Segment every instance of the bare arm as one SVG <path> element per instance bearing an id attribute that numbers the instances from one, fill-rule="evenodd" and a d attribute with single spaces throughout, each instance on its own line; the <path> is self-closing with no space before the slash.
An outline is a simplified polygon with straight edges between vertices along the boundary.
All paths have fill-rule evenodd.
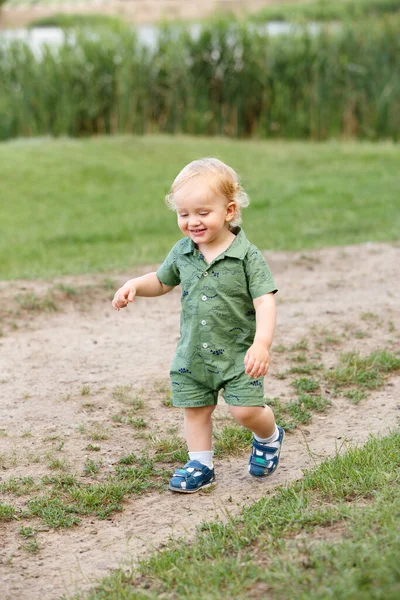
<path id="1" fill-rule="evenodd" d="M 257 298 L 253 302 L 256 313 L 256 332 L 254 342 L 259 342 L 265 345 L 265 347 L 269 350 L 272 343 L 276 325 L 276 303 L 274 293 L 270 293 Z"/>
<path id="2" fill-rule="evenodd" d="M 149 297 L 154 297 L 163 295 L 169 292 L 173 289 L 173 286 L 168 286 L 160 282 L 155 272 L 152 272 L 137 278 L 129 280 L 115 293 L 112 303 L 115 310 L 119 310 L 126 307 L 128 303 L 133 301 L 136 296 Z"/>
<path id="3" fill-rule="evenodd" d="M 265 376 L 268 370 L 270 358 L 269 352 L 273 339 L 276 323 L 276 303 L 274 293 L 269 293 L 255 299 L 253 303 L 256 313 L 256 334 L 252 345 L 247 352 L 244 360 L 245 368 L 245 372 L 251 377 L 257 378 L 261 376 Z"/>

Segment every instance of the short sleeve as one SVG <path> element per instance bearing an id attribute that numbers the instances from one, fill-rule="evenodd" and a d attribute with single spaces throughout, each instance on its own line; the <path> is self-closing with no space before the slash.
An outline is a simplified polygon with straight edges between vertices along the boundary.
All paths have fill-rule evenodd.
<path id="1" fill-rule="evenodd" d="M 263 255 L 255 246 L 251 246 L 245 258 L 245 267 L 248 287 L 252 300 L 256 298 L 269 293 L 276 293 L 278 289 L 274 280 L 273 276 Z"/>
<path id="2" fill-rule="evenodd" d="M 160 282 L 166 285 L 171 286 L 176 286 L 180 284 L 180 273 L 177 264 L 177 258 L 179 241 L 171 250 L 167 256 L 164 261 L 158 269 L 156 275 Z"/>

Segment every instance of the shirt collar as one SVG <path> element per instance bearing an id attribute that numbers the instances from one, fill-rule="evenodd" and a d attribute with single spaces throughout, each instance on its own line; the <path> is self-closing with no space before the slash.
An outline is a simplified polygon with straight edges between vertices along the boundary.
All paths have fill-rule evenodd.
<path id="1" fill-rule="evenodd" d="M 246 237 L 244 231 L 239 226 L 232 231 L 237 235 L 231 244 L 222 255 L 227 256 L 243 260 L 245 256 L 250 244 Z M 193 241 L 189 238 L 183 238 L 182 243 L 181 252 L 184 254 L 190 254 L 197 250 Z"/>
<path id="2" fill-rule="evenodd" d="M 186 237 L 182 239 L 182 241 L 181 250 L 182 254 L 192 254 L 195 248 L 194 243 L 191 239 Z"/>
<path id="3" fill-rule="evenodd" d="M 239 226 L 232 231 L 236 234 L 235 239 L 223 254 L 226 256 L 237 258 L 243 260 L 247 252 L 250 245 L 243 230 Z"/>

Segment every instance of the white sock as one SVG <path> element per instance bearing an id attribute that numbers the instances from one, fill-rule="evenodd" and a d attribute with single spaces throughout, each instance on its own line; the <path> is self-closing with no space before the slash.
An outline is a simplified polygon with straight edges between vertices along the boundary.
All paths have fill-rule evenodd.
<path id="1" fill-rule="evenodd" d="M 279 437 L 279 431 L 276 425 L 275 426 L 275 431 L 270 437 L 266 438 L 261 438 L 254 433 L 253 432 L 254 438 L 255 440 L 260 443 L 268 445 L 268 444 L 276 441 Z"/>
<path id="2" fill-rule="evenodd" d="M 212 469 L 213 467 L 213 454 L 214 454 L 213 450 L 209 451 L 188 452 L 190 460 L 196 460 L 202 464 L 206 465 L 208 468 Z"/>

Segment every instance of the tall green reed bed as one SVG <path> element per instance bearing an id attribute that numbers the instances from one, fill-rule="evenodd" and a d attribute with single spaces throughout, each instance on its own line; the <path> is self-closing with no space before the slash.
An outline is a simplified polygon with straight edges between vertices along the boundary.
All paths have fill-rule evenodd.
<path id="1" fill-rule="evenodd" d="M 0 139 L 48 134 L 73 136 L 101 133 L 132 133 L 139 134 L 159 132 L 211 135 L 306 138 L 323 139 L 344 134 L 360 138 L 398 138 L 400 131 L 400 18 L 323 28 L 315 35 L 305 27 L 272 39 L 253 24 L 228 20 L 205 24 L 198 38 L 194 39 L 185 28 L 170 27 L 162 29 L 156 50 L 140 47 L 134 34 L 125 30 L 69 31 L 65 43 L 57 49 L 45 47 L 41 56 L 36 55 L 21 41 L 0 49 Z"/>

